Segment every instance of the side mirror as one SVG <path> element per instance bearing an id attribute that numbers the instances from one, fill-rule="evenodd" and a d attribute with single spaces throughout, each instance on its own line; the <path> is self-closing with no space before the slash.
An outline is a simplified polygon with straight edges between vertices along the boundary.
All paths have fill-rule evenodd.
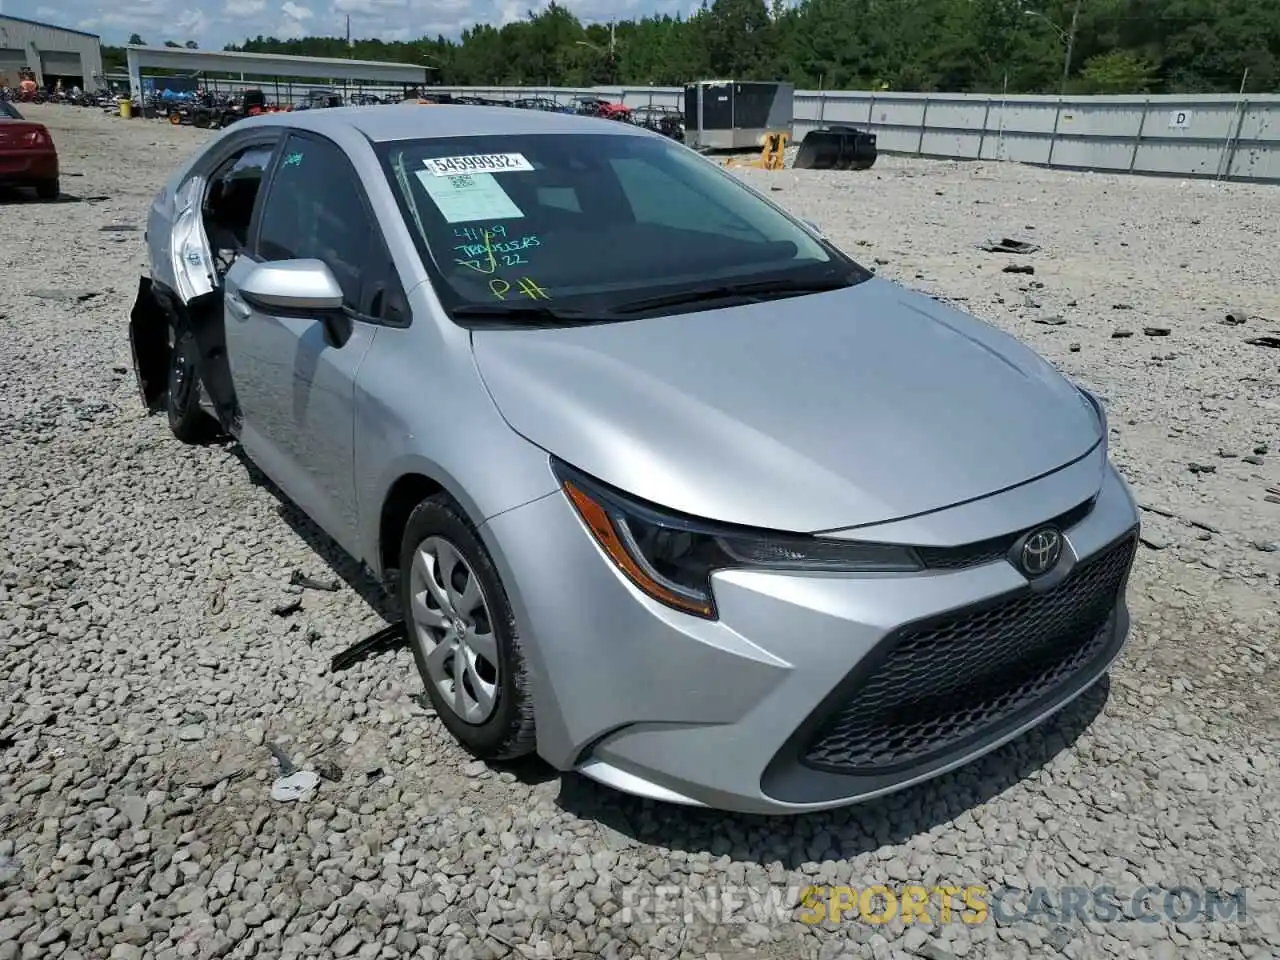
<path id="1" fill-rule="evenodd" d="M 311 259 L 258 263 L 239 284 L 239 292 L 245 300 L 267 312 L 283 312 L 313 314 L 342 310 L 344 300 L 343 290 L 330 270 L 322 261 Z"/>

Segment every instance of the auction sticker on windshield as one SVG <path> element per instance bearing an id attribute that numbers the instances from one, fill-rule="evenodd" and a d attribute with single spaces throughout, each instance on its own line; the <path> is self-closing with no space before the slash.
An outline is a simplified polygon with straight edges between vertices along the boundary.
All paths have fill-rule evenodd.
<path id="1" fill-rule="evenodd" d="M 463 174 L 533 171 L 533 165 L 520 153 L 495 154 L 469 155 L 425 159 L 424 166 L 435 176 L 441 177 Z"/>
<path id="2" fill-rule="evenodd" d="M 510 198 L 494 176 L 487 173 L 433 177 L 419 171 L 418 179 L 448 223 L 462 223 L 480 220 L 499 220 L 521 218 L 525 215 Z"/>

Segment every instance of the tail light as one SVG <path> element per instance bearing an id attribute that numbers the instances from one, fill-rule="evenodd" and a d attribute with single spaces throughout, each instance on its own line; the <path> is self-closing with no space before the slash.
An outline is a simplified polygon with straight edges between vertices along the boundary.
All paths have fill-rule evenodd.
<path id="1" fill-rule="evenodd" d="M 51 149 L 53 144 L 48 132 L 43 128 L 11 129 L 4 129 L 6 125 L 0 125 L 0 143 L 10 149 Z"/>

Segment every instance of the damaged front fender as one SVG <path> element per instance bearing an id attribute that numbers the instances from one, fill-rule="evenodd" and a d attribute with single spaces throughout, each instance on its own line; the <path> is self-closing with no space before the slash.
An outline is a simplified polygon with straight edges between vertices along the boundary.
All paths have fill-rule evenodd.
<path id="1" fill-rule="evenodd" d="M 153 412 L 162 409 L 167 386 L 171 350 L 170 341 L 170 319 L 165 309 L 155 294 L 153 282 L 149 277 L 140 277 L 138 291 L 130 316 L 129 335 L 134 373 L 143 405 L 146 410 Z"/>

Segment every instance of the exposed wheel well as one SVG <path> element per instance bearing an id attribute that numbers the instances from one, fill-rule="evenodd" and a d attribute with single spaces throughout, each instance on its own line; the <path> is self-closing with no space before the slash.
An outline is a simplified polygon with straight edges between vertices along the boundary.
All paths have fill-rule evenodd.
<path id="1" fill-rule="evenodd" d="M 389 570 L 398 567 L 401 540 L 410 515 L 416 506 L 424 500 L 443 491 L 442 485 L 421 474 L 408 474 L 401 477 L 393 484 L 384 501 L 381 513 L 379 532 L 379 554 L 380 568 L 383 575 Z"/>

